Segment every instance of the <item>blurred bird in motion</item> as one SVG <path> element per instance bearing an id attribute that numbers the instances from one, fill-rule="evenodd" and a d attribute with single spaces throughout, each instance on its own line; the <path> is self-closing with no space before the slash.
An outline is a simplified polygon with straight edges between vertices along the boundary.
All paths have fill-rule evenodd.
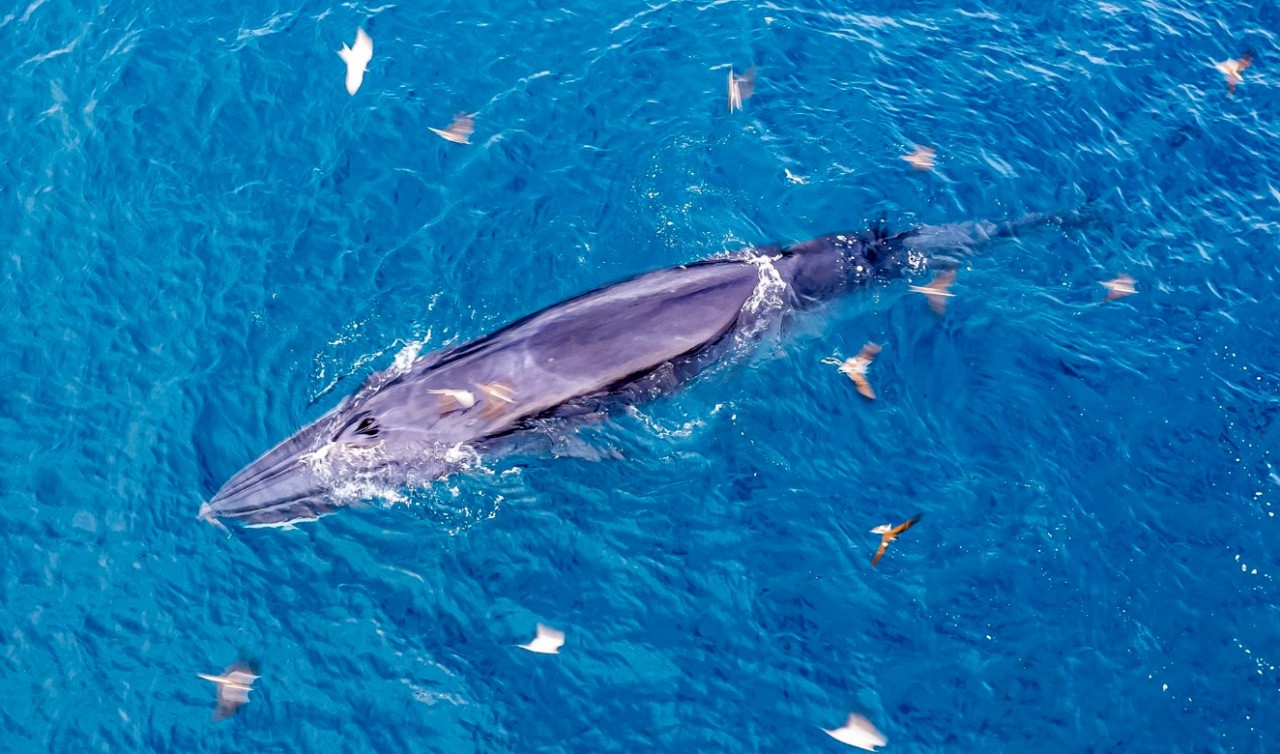
<path id="1" fill-rule="evenodd" d="M 486 398 L 486 404 L 482 414 L 489 418 L 502 415 L 507 409 L 507 407 L 515 403 L 513 386 L 506 382 L 496 381 L 474 386 Z"/>
<path id="2" fill-rule="evenodd" d="M 1126 274 L 1122 274 L 1112 280 L 1102 281 L 1100 284 L 1108 290 L 1105 301 L 1112 301 L 1136 293 L 1135 284 L 1135 280 L 1130 276 Z"/>
<path id="3" fill-rule="evenodd" d="M 245 662 L 237 662 L 226 669 L 222 675 L 196 674 L 201 678 L 217 684 L 217 704 L 213 713 L 213 720 L 219 721 L 234 715 L 242 705 L 248 703 L 252 683 L 260 677 L 255 674 L 255 669 Z"/>
<path id="4" fill-rule="evenodd" d="M 353 96 L 362 84 L 367 64 L 372 60 L 373 46 L 371 38 L 362 28 L 358 28 L 354 45 L 350 48 L 344 42 L 342 49 L 337 52 L 346 64 L 347 70 L 345 82 L 348 93 Z"/>
<path id="5" fill-rule="evenodd" d="M 736 76 L 731 66 L 728 76 L 728 99 L 730 113 L 742 109 L 744 101 L 750 98 L 754 93 L 754 86 L 756 75 L 756 68 L 752 66 L 740 76 Z"/>
<path id="6" fill-rule="evenodd" d="M 429 127 L 429 130 L 446 140 L 455 143 L 465 145 L 470 144 L 469 138 L 474 130 L 474 114 L 458 113 L 447 128 L 441 129 Z"/>
<path id="7" fill-rule="evenodd" d="M 916 146 L 913 152 L 903 156 L 901 158 L 909 163 L 916 171 L 929 171 L 933 169 L 935 165 L 936 150 L 928 147 L 920 146 Z"/>
<path id="8" fill-rule="evenodd" d="M 874 400 L 876 395 L 866 376 L 869 366 L 881 349 L 881 345 L 868 341 L 863 347 L 858 355 L 842 361 L 836 357 L 830 357 L 823 359 L 822 363 L 830 364 L 838 366 L 838 371 L 848 376 L 855 385 L 859 393 L 868 399 Z"/>
<path id="9" fill-rule="evenodd" d="M 1228 93 L 1233 95 L 1237 84 L 1243 80 L 1242 72 L 1252 64 L 1253 60 L 1251 54 L 1246 54 L 1237 59 L 1231 59 L 1221 62 L 1215 63 L 1215 68 L 1224 74 L 1227 82 Z"/>
<path id="10" fill-rule="evenodd" d="M 878 549 L 871 562 L 871 567 L 875 567 L 887 550 L 888 546 L 901 534 L 916 524 L 922 516 L 918 513 L 910 519 L 896 526 L 888 524 L 883 524 L 872 529 L 870 533 L 880 534 L 882 538 Z"/>
<path id="11" fill-rule="evenodd" d="M 911 285 L 909 290 L 926 295 L 930 307 L 934 312 L 940 315 L 944 313 L 947 305 L 947 299 L 956 295 L 948 291 L 956 278 L 955 270 L 944 270 L 939 272 L 931 282 L 924 286 Z"/>

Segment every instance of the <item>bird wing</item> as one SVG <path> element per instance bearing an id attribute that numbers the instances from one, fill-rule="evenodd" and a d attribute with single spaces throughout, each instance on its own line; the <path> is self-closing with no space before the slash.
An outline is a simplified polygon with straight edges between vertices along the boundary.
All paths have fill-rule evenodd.
<path id="1" fill-rule="evenodd" d="M 741 99 L 744 100 L 751 97 L 754 93 L 754 84 L 756 76 L 756 70 L 753 65 L 741 76 L 736 78 L 737 88 Z"/>
<path id="2" fill-rule="evenodd" d="M 444 139 L 459 144 L 466 144 L 467 140 L 445 129 L 438 129 L 433 127 L 429 127 L 429 130 Z"/>
<path id="3" fill-rule="evenodd" d="M 466 113 L 460 113 L 455 116 L 448 130 L 465 138 L 470 136 L 474 130 L 474 117 Z"/>
<path id="4" fill-rule="evenodd" d="M 1105 300 L 1110 301 L 1135 293 L 1134 284 L 1134 279 L 1127 275 L 1122 275 L 1112 280 L 1103 282 L 1102 285 L 1107 288 L 1108 294 Z"/>
<path id="5" fill-rule="evenodd" d="M 213 714 L 213 720 L 216 722 L 226 719 L 234 715 L 242 704 L 231 702 L 220 701 L 215 708 Z"/>
<path id="6" fill-rule="evenodd" d="M 357 32 L 355 43 L 351 49 L 352 56 L 352 60 L 358 63 L 363 68 L 367 63 L 371 61 L 373 53 L 373 45 L 371 37 L 361 28 Z"/>
<path id="7" fill-rule="evenodd" d="M 876 400 L 876 395 L 872 386 L 863 373 L 859 372 L 850 372 L 849 376 L 855 385 L 859 393 L 866 398 L 870 400 Z"/>
<path id="8" fill-rule="evenodd" d="M 893 528 L 890 533 L 890 536 L 895 537 L 901 534 L 916 524 L 920 519 L 922 514 L 918 513 L 907 521 Z"/>
<path id="9" fill-rule="evenodd" d="M 873 401 L 876 397 L 875 393 L 865 374 L 874 357 L 880 352 L 881 348 L 877 343 L 867 342 L 857 356 L 845 362 L 845 372 L 854 383 L 860 394 Z"/>
<path id="10" fill-rule="evenodd" d="M 871 562 L 871 567 L 874 568 L 885 553 L 890 541 L 887 537 L 882 539 L 877 551 L 874 556 Z"/>
<path id="11" fill-rule="evenodd" d="M 947 300 L 952 294 L 935 289 L 927 293 L 927 301 L 930 308 L 933 312 L 940 315 L 945 313 L 947 305 Z"/>
<path id="12" fill-rule="evenodd" d="M 943 270 L 937 274 L 928 287 L 932 290 L 927 298 L 931 309 L 938 314 L 944 314 L 947 304 L 947 298 L 955 296 L 948 290 L 955 283 L 956 275 L 955 270 Z"/>

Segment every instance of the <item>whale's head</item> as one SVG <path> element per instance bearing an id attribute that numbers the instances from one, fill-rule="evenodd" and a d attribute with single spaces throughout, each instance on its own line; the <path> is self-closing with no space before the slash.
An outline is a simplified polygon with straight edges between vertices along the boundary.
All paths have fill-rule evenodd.
<path id="1" fill-rule="evenodd" d="M 370 452 L 379 445 L 377 422 L 370 416 L 344 417 L 340 411 L 305 428 L 276 446 L 233 476 L 210 500 L 201 506 L 199 517 L 207 521 L 230 520 L 252 526 L 276 526 L 316 519 L 340 506 L 342 502 L 333 485 L 332 462 Z"/>
<path id="2" fill-rule="evenodd" d="M 413 464 L 422 471 L 431 463 L 422 452 L 422 445 L 406 426 L 406 417 L 392 405 L 377 400 L 377 386 L 368 385 L 357 395 L 271 449 L 226 482 L 213 498 L 200 507 L 199 518 L 215 523 L 225 519 L 251 526 L 283 526 L 315 519 L 348 504 L 375 497 L 394 495 L 394 486 L 405 482 L 405 467 L 410 455 L 422 462 Z"/>
<path id="3" fill-rule="evenodd" d="M 370 499 L 403 499 L 400 493 L 407 488 L 420 487 L 475 460 L 468 448 L 486 435 L 499 434 L 509 428 L 510 416 L 487 411 L 470 392 L 433 389 L 431 380 L 421 378 L 433 361 L 418 361 L 413 375 L 400 366 L 371 375 L 358 391 L 328 413 L 285 440 L 237 473 L 200 510 L 199 517 L 212 523 L 233 521 L 250 526 L 283 526 L 316 519 L 346 505 Z"/>

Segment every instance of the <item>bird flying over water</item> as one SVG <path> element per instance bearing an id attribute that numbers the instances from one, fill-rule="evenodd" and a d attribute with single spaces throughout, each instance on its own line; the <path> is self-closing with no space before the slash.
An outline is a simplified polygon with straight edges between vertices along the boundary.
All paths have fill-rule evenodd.
<path id="1" fill-rule="evenodd" d="M 1104 301 L 1112 301 L 1136 293 L 1135 284 L 1135 280 L 1130 276 L 1126 274 L 1122 274 L 1111 280 L 1099 283 L 1109 291 Z"/>
<path id="2" fill-rule="evenodd" d="M 871 533 L 880 534 L 882 538 L 878 549 L 871 562 L 871 567 L 875 567 L 887 550 L 888 546 L 901 534 L 916 524 L 922 516 L 918 513 L 907 521 L 896 526 L 892 526 L 888 524 L 883 524 L 874 528 Z"/>
<path id="3" fill-rule="evenodd" d="M 241 706 L 249 701 L 248 696 L 253 682 L 259 678 L 247 663 L 237 662 L 226 669 L 222 675 L 196 674 L 201 678 L 217 684 L 217 705 L 213 714 L 213 720 L 219 721 L 235 714 Z"/>
<path id="4" fill-rule="evenodd" d="M 728 99 L 730 113 L 742 109 L 744 101 L 754 95 L 754 84 L 757 70 L 753 66 L 740 76 L 735 75 L 731 67 L 728 76 Z"/>
<path id="5" fill-rule="evenodd" d="M 342 49 L 337 52 L 346 64 L 347 70 L 345 82 L 348 93 L 353 96 L 361 86 L 367 65 L 372 60 L 373 46 L 371 38 L 362 28 L 358 28 L 354 45 L 349 48 L 344 42 Z"/>
<path id="6" fill-rule="evenodd" d="M 1214 67 L 1225 75 L 1228 89 L 1229 94 L 1233 94 L 1237 84 L 1243 80 L 1242 72 L 1252 64 L 1252 55 L 1246 54 L 1237 59 L 1231 59 L 1216 63 Z"/>
<path id="7" fill-rule="evenodd" d="M 536 636 L 532 641 L 526 644 L 516 645 L 531 652 L 543 654 L 558 654 L 560 648 L 565 644 L 565 634 L 561 631 L 539 623 L 536 627 Z"/>
<path id="8" fill-rule="evenodd" d="M 823 363 L 837 365 L 841 373 L 847 375 L 855 385 L 859 393 L 868 399 L 873 400 L 877 397 L 866 376 L 869 366 L 881 349 L 880 345 L 869 341 L 863 347 L 858 355 L 842 361 L 834 357 L 823 358 Z"/>
<path id="9" fill-rule="evenodd" d="M 868 751 L 876 751 L 876 746 L 883 746 L 887 744 L 887 740 L 865 716 L 851 713 L 845 725 L 839 728 L 830 730 L 824 729 L 824 732 L 836 740 L 851 746 Z"/>
<path id="10" fill-rule="evenodd" d="M 931 148 L 917 145 L 913 152 L 903 156 L 900 158 L 911 164 L 914 169 L 918 171 L 928 171 L 934 169 L 936 151 Z"/>
<path id="11" fill-rule="evenodd" d="M 450 125 L 444 129 L 429 127 L 429 130 L 446 140 L 455 143 L 465 145 L 470 144 L 469 138 L 474 130 L 474 115 L 463 112 L 456 115 Z"/>
<path id="12" fill-rule="evenodd" d="M 939 272 L 931 282 L 924 286 L 910 285 L 910 290 L 923 294 L 927 297 L 930 308 L 937 314 L 944 314 L 947 304 L 947 299 L 956 295 L 948 291 L 956 278 L 955 270 L 944 270 Z"/>

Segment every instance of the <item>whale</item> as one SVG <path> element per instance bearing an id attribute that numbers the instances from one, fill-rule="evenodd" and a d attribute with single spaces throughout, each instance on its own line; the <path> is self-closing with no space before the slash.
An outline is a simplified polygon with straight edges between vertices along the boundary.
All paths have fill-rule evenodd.
<path id="1" fill-rule="evenodd" d="M 530 435 L 607 417 L 621 406 L 635 405 L 667 396 L 731 354 L 739 353 L 792 317 L 855 290 L 954 267 L 986 242 L 1044 223 L 1065 224 L 1071 214 L 1037 214 L 998 223 L 985 221 L 919 227 L 892 235 L 881 225 L 857 232 L 827 234 L 797 243 L 763 245 L 697 262 L 647 272 L 544 308 L 483 337 L 408 359 L 370 375 L 354 393 L 231 477 L 199 510 L 199 518 L 220 525 L 226 520 L 252 527 L 287 526 L 314 519 L 360 501 L 371 488 L 405 489 L 425 486 L 474 462 L 508 453 Z"/>

